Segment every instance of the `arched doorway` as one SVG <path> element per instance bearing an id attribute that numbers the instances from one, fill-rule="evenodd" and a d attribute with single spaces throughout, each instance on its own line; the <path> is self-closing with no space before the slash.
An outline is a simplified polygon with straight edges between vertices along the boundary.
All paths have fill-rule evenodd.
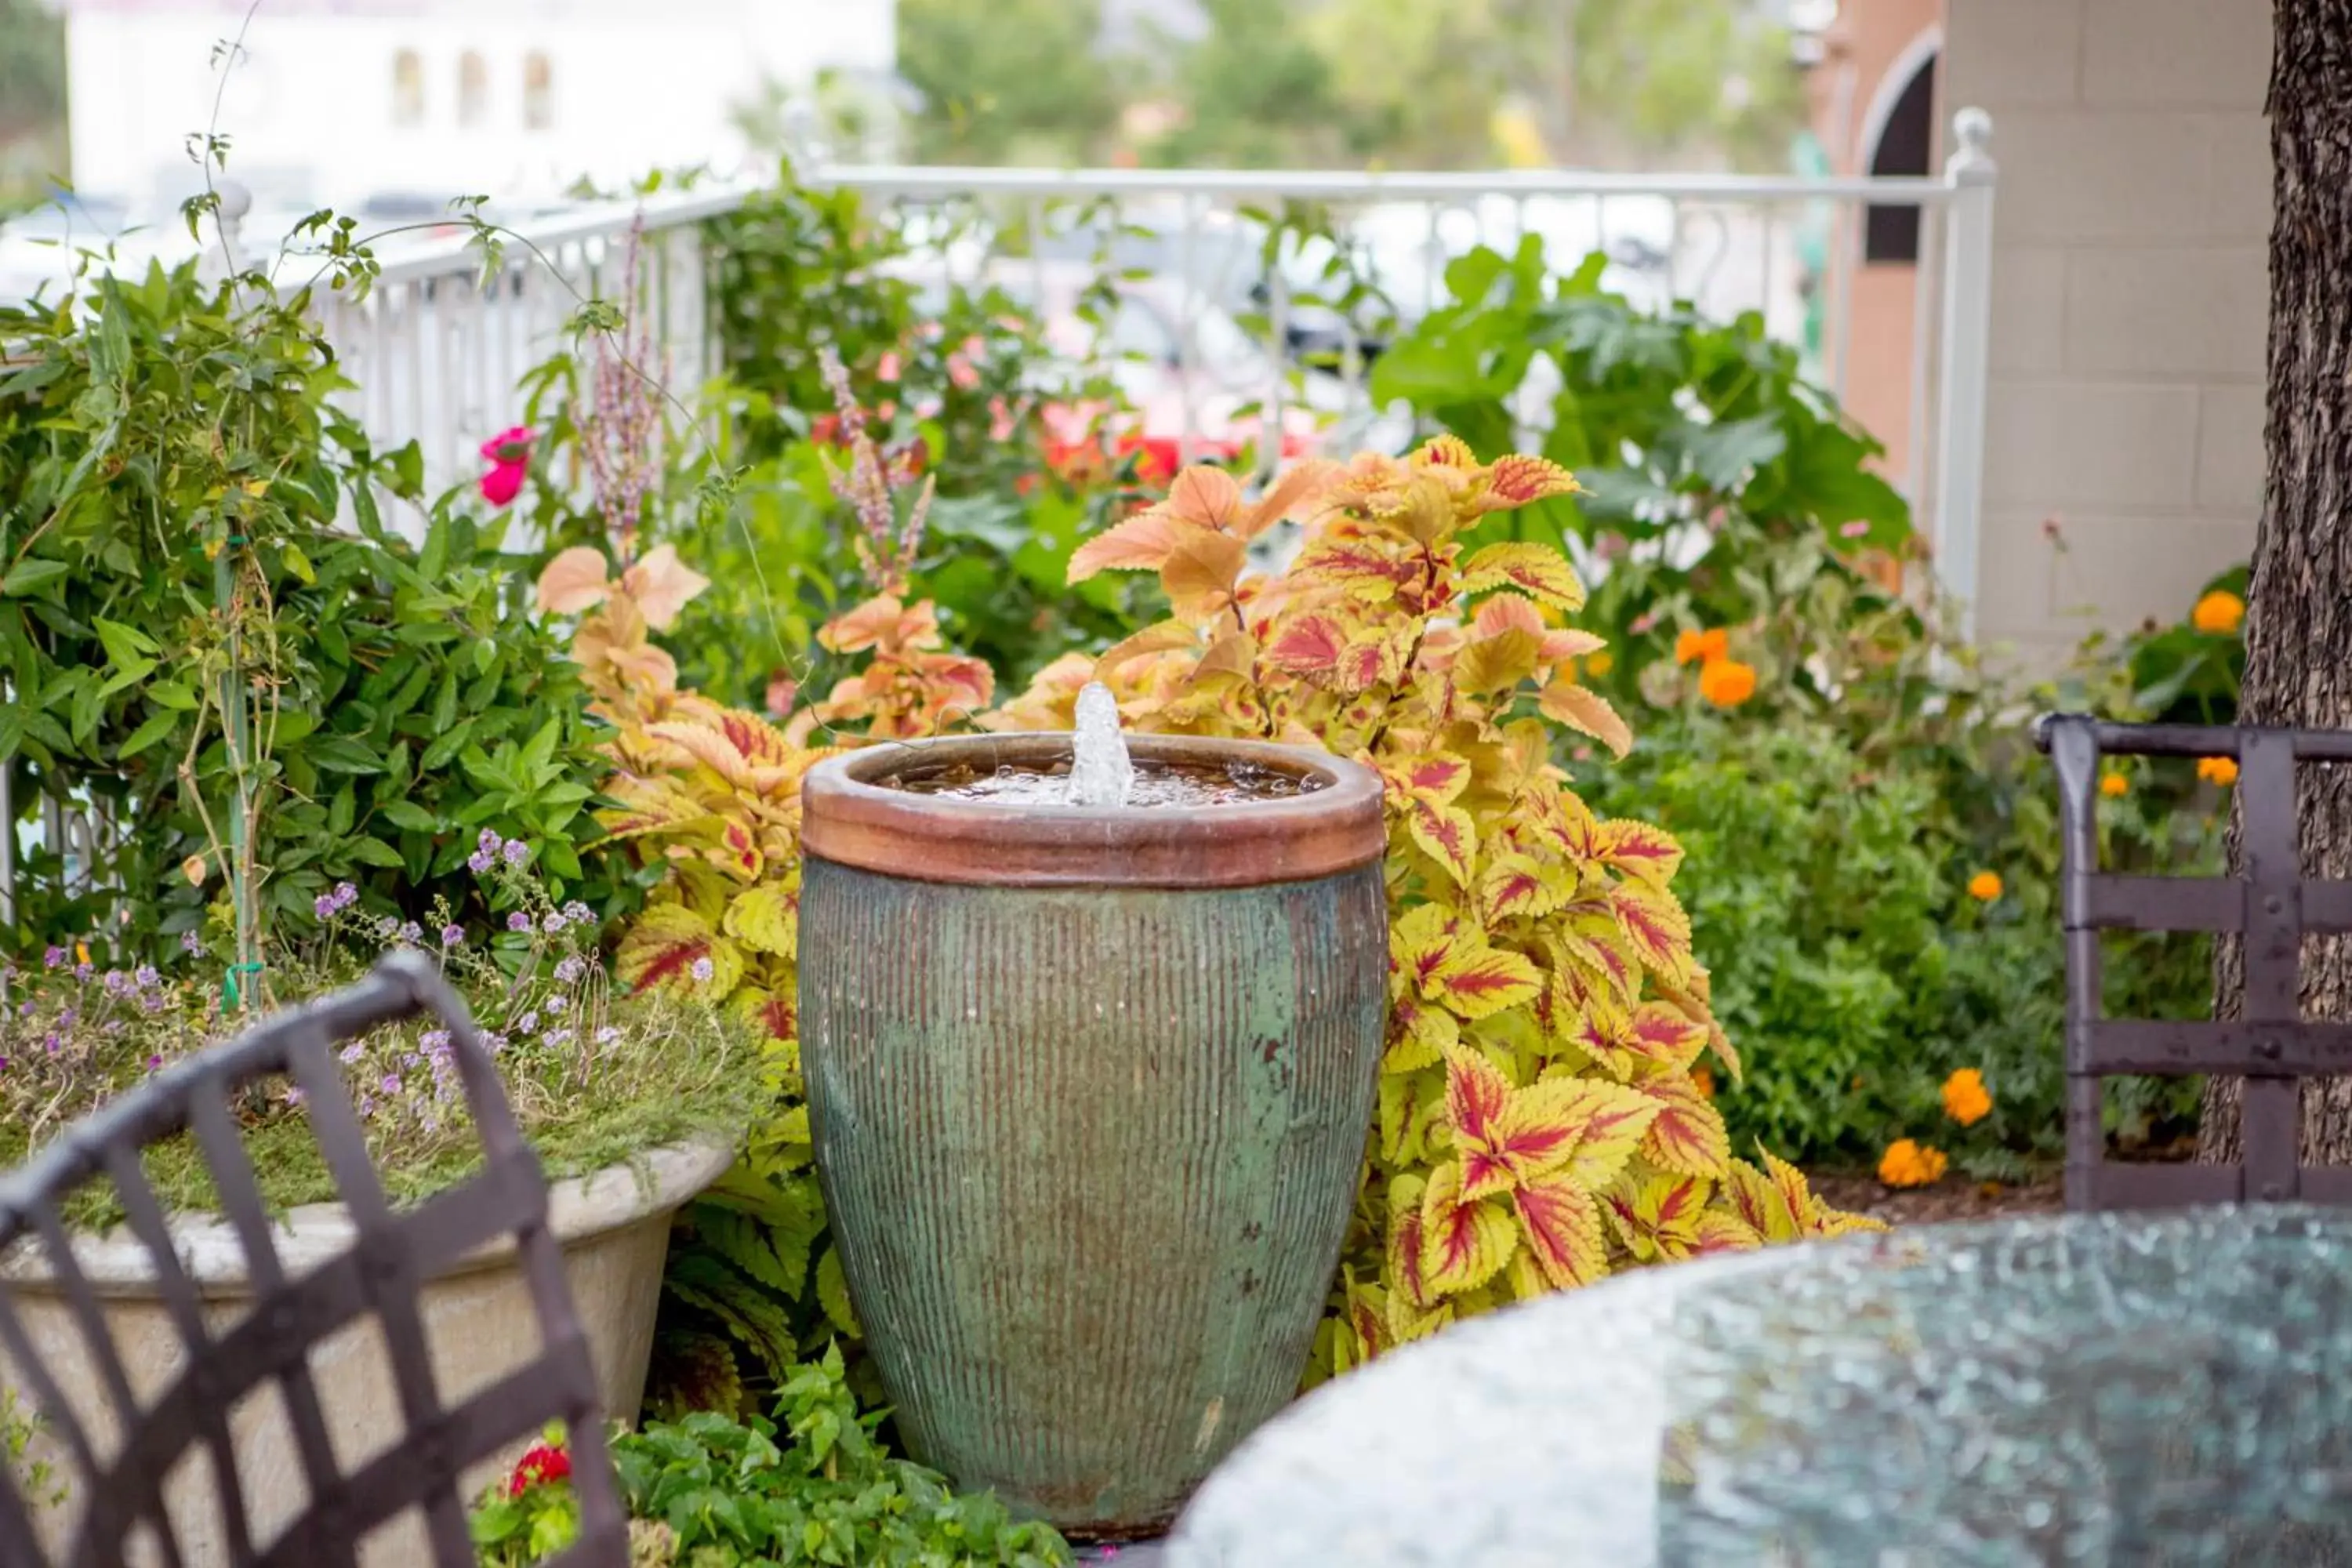
<path id="1" fill-rule="evenodd" d="M 1869 174 L 1874 176 L 1924 176 L 1929 173 L 1934 132 L 1935 77 L 1940 53 L 1931 51 L 1910 71 L 1874 129 L 1865 126 Z M 1921 213 L 1916 206 L 1874 205 L 1867 210 L 1864 236 L 1865 263 L 1916 263 L 1920 246 Z"/>

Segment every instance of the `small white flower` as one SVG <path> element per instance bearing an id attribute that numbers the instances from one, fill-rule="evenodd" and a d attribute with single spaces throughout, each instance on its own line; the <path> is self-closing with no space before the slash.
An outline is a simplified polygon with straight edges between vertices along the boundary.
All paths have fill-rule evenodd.
<path id="1" fill-rule="evenodd" d="M 692 977 L 698 983 L 708 983 L 712 980 L 715 971 L 713 961 L 707 955 L 697 960 L 691 967 Z"/>

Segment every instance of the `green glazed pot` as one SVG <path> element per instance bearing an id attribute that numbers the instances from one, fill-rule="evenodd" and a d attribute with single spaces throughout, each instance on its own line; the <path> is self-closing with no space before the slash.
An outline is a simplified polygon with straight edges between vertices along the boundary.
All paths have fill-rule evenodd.
<path id="1" fill-rule="evenodd" d="M 882 788 L 872 780 L 954 763 L 1037 765 L 1068 759 L 1067 735 L 972 737 L 866 750 L 820 764 L 803 785 L 806 859 L 800 922 L 801 1044 L 819 1171 L 851 1295 L 908 1447 L 924 1462 L 1076 1535 L 1115 1539 L 1159 1531 L 1222 1457 L 1294 1394 L 1326 1303 L 1361 1168 L 1382 1043 L 1388 961 L 1380 782 L 1369 770 L 1318 752 L 1192 738 L 1132 737 L 1137 765 L 1245 760 L 1320 785 L 1295 797 L 1185 809 L 1030 808 Z"/>

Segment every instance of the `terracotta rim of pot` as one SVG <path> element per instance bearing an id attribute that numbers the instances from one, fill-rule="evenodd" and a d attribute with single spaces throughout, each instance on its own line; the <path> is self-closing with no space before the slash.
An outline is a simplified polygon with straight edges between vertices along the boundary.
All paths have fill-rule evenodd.
<path id="1" fill-rule="evenodd" d="M 1381 780 L 1370 769 L 1322 751 L 1255 742 L 1186 736 L 1129 735 L 1129 754 L 1140 764 L 1214 765 L 1241 761 L 1321 785 L 1308 794 L 1201 807 L 1101 808 L 1004 805 L 880 787 L 875 781 L 918 767 L 1048 767 L 1068 760 L 1073 742 L 1068 732 L 1023 732 L 878 744 L 824 761 L 808 773 L 802 787 L 804 853 L 836 864 L 908 879 L 1003 887 L 1119 886 L 1206 889 L 1257 886 L 1321 879 L 1377 862 L 1388 846 Z"/>

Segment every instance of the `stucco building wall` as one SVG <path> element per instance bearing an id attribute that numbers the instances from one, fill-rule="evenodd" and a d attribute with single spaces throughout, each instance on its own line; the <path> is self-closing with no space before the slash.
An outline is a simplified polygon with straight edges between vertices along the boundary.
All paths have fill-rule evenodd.
<path id="1" fill-rule="evenodd" d="M 2179 616 L 2210 574 L 2249 554 L 2261 500 L 2271 167 L 2263 102 L 2271 58 L 2271 0 L 1947 0 L 1940 121 L 1958 104 L 1991 111 L 1999 168 L 1979 617 L 1980 635 L 2042 663 L 2058 658 L 2091 627 Z"/>

